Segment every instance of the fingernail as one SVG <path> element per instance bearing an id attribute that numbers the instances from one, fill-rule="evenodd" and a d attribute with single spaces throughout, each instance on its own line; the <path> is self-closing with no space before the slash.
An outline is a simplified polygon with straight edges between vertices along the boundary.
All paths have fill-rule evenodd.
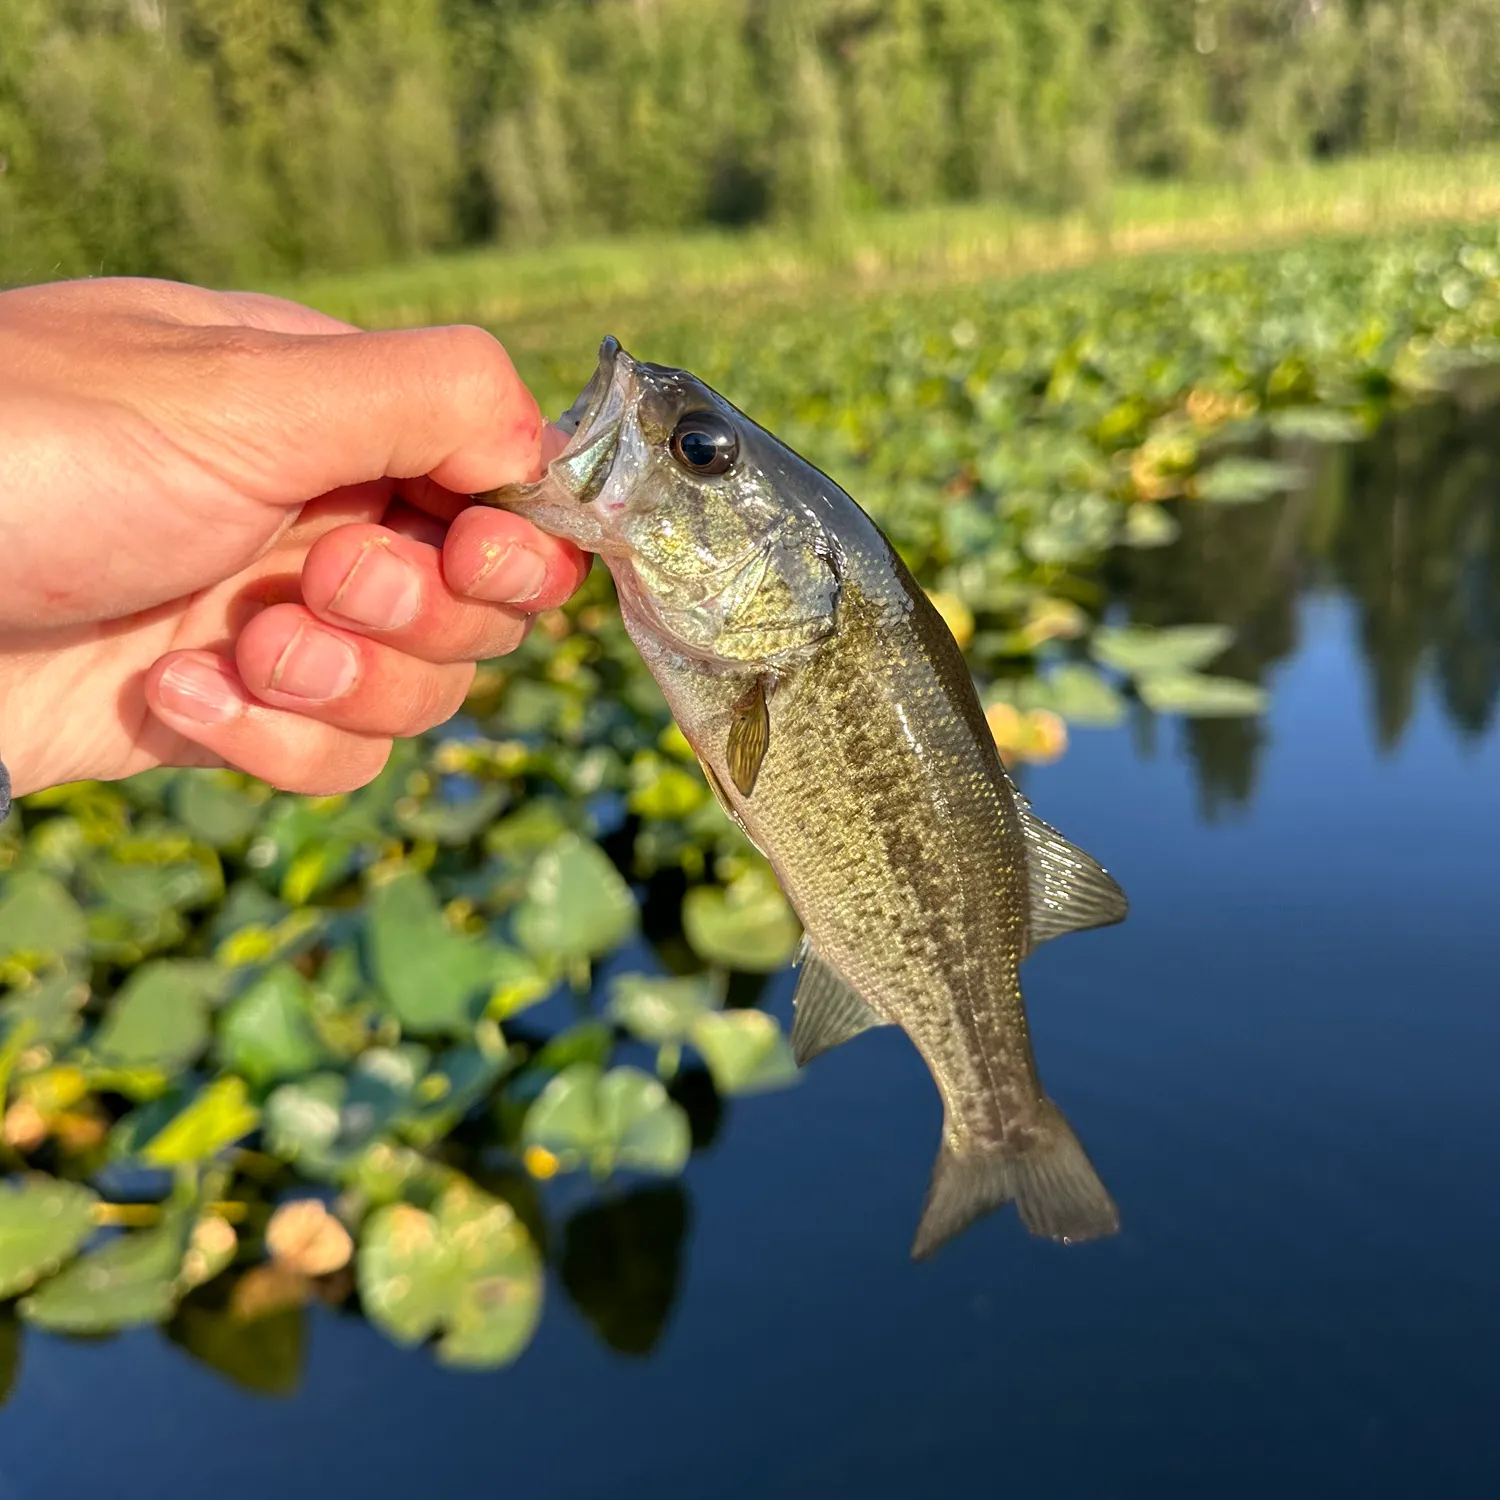
<path id="1" fill-rule="evenodd" d="M 356 655 L 347 643 L 325 632 L 302 626 L 284 649 L 272 673 L 270 686 L 280 692 L 314 701 L 326 701 L 341 697 L 353 686 L 358 667 Z"/>
<path id="2" fill-rule="evenodd" d="M 541 591 L 546 579 L 548 567 L 542 558 L 523 547 L 508 543 L 494 543 L 485 549 L 485 563 L 465 590 L 470 596 L 490 602 L 519 604 L 529 602 Z"/>
<path id="3" fill-rule="evenodd" d="M 376 629 L 394 629 L 409 623 L 415 616 L 420 605 L 421 583 L 417 570 L 404 560 L 391 553 L 384 542 L 371 542 L 366 544 L 330 601 L 327 609 L 353 622 Z"/>
<path id="4" fill-rule="evenodd" d="M 238 716 L 247 701 L 238 683 L 222 666 L 200 659 L 184 659 L 172 663 L 163 673 L 158 684 L 158 698 L 163 709 L 200 724 L 223 723 Z"/>

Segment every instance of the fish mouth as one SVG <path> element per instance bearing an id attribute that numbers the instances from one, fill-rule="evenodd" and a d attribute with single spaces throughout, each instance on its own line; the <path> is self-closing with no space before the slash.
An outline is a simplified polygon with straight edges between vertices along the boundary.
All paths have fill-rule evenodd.
<path id="1" fill-rule="evenodd" d="M 549 472 L 582 505 L 595 499 L 608 475 L 635 388 L 635 363 L 613 336 L 606 336 L 601 343 L 596 371 L 578 397 L 555 424 L 570 437 L 562 453 L 549 465 Z"/>

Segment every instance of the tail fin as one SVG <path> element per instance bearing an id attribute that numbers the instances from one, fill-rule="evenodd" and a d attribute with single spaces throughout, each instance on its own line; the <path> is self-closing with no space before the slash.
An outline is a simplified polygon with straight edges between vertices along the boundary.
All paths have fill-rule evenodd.
<path id="1" fill-rule="evenodd" d="M 1047 1101 L 1044 1127 L 1022 1155 L 1011 1155 L 993 1147 L 954 1152 L 945 1137 L 934 1168 L 927 1200 L 911 1252 L 915 1259 L 925 1259 L 977 1219 L 1006 1203 L 1014 1200 L 1024 1225 L 1034 1234 L 1070 1243 L 1106 1236 L 1119 1229 L 1117 1208 L 1061 1112 Z"/>

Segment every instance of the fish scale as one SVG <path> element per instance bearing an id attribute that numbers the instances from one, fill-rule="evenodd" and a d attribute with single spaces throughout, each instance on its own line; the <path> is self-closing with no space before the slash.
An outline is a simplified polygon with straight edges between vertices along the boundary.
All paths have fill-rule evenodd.
<path id="1" fill-rule="evenodd" d="M 576 424 L 567 449 L 539 482 L 485 496 L 602 555 L 615 577 L 623 621 L 723 804 L 769 860 L 807 935 L 792 1044 L 802 1062 L 874 1025 L 898 1025 L 918 1048 L 943 1100 L 944 1130 L 913 1254 L 926 1256 L 985 1212 L 1013 1200 L 1031 1231 L 1069 1241 L 1097 1237 L 1118 1227 L 1113 1201 L 1037 1074 L 1021 991 L 1019 965 L 1041 940 L 1124 918 L 1125 898 L 1101 867 L 1038 819 L 1013 787 L 990 734 L 967 667 L 948 628 L 873 521 L 838 486 L 686 372 L 638 363 L 606 339 L 596 376 L 567 418 Z"/>

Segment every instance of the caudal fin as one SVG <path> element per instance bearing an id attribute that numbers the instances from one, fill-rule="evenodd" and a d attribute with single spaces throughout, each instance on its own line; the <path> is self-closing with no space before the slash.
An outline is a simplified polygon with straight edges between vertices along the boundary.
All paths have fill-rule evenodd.
<path id="1" fill-rule="evenodd" d="M 1117 1208 L 1062 1114 L 1050 1102 L 1045 1105 L 1045 1126 L 1023 1155 L 1009 1155 L 999 1149 L 975 1147 L 956 1153 L 945 1138 L 934 1168 L 926 1204 L 912 1248 L 912 1258 L 925 1259 L 977 1219 L 1013 1200 L 1025 1225 L 1034 1234 L 1072 1243 L 1113 1234 L 1119 1227 Z"/>

